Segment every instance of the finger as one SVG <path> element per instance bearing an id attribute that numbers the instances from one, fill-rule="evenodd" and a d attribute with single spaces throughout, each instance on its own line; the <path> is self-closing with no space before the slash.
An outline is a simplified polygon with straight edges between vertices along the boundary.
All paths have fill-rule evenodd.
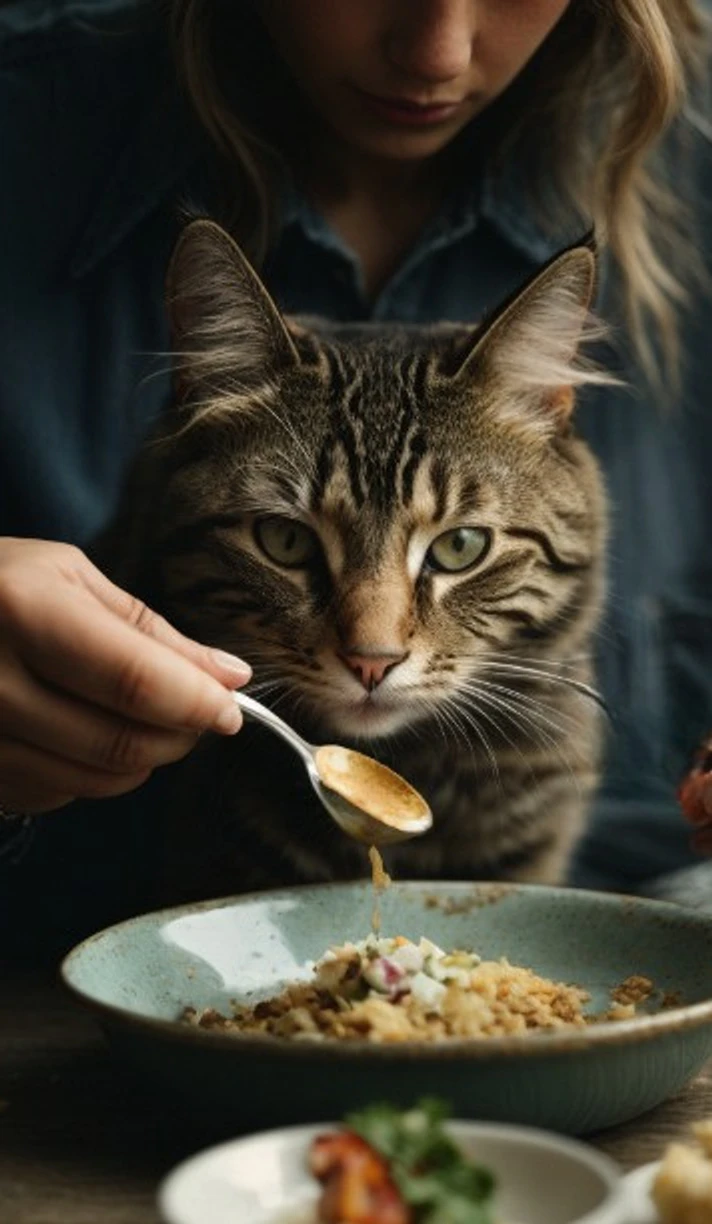
<path id="1" fill-rule="evenodd" d="M 0 802 L 9 810 L 16 810 L 33 814 L 63 806 L 75 798 L 107 798 L 129 792 L 145 782 L 151 771 L 119 775 L 76 765 L 28 744 L 6 739 L 0 741 Z"/>
<path id="2" fill-rule="evenodd" d="M 231 694 L 221 683 L 165 644 L 143 633 L 139 624 L 128 624 L 96 601 L 91 592 L 77 589 L 72 600 L 63 604 L 61 616 L 44 606 L 25 615 L 22 654 L 24 663 L 35 676 L 67 692 L 139 722 L 164 728 L 200 731 L 213 730 L 230 735 L 239 729 L 243 720 Z M 149 623 L 155 614 L 146 611 Z"/>
<path id="3" fill-rule="evenodd" d="M 31 674 L 0 669 L 0 727 L 11 728 L 13 739 L 32 745 L 65 759 L 97 769 L 128 774 L 138 773 L 182 759 L 195 745 L 198 733 L 163 730 L 112 715 L 97 707 L 40 685 Z"/>
<path id="4" fill-rule="evenodd" d="M 95 567 L 90 566 L 85 578 L 89 589 L 106 608 L 128 624 L 133 625 L 146 635 L 166 645 L 224 684 L 238 687 L 248 682 L 252 675 L 252 670 L 244 660 L 216 648 L 207 646 L 185 636 L 161 616 L 128 593 L 115 585 Z"/>

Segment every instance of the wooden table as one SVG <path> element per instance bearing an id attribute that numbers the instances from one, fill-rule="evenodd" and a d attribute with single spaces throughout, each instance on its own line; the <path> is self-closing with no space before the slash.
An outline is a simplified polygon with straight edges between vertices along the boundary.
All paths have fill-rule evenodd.
<path id="1" fill-rule="evenodd" d="M 147 1089 L 113 1061 L 94 1023 L 64 992 L 52 974 L 0 974 L 0 1224 L 160 1224 L 154 1201 L 157 1182 L 172 1165 L 205 1143 L 168 1110 L 153 1101 Z M 628 1169 L 658 1157 L 668 1140 L 685 1132 L 688 1121 L 712 1113 L 712 1063 L 682 1095 L 637 1121 L 596 1136 L 593 1141 Z"/>

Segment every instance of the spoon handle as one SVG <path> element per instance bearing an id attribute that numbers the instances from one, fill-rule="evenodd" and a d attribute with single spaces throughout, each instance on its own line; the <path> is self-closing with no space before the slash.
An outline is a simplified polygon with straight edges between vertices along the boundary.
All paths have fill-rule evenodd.
<path id="1" fill-rule="evenodd" d="M 267 707 L 241 691 L 235 691 L 231 694 L 245 716 L 261 723 L 284 739 L 308 764 L 313 766 L 313 752 L 310 745 L 287 723 Z"/>

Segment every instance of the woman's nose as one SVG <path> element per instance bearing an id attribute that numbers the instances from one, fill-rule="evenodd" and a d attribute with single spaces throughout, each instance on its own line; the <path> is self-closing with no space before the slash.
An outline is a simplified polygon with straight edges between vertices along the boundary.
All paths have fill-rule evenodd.
<path id="1" fill-rule="evenodd" d="M 470 66 L 476 29 L 476 0 L 404 0 L 387 35 L 386 52 L 389 62 L 402 73 L 413 79 L 431 84 L 443 83 L 461 76 Z"/>

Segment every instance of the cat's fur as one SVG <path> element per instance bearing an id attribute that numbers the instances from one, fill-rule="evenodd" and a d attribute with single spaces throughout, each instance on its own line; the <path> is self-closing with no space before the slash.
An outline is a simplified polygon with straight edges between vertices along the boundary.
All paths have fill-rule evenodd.
<path id="1" fill-rule="evenodd" d="M 283 319 L 232 241 L 213 223 L 199 220 L 184 230 L 171 265 L 168 294 L 176 349 L 177 404 L 163 437 L 145 447 L 112 542 L 112 575 L 196 639 L 236 653 L 254 665 L 253 693 L 274 706 L 312 742 L 350 742 L 392 766 L 428 797 L 436 820 L 428 836 L 390 849 L 387 862 L 399 877 L 557 879 L 561 876 L 596 780 L 600 715 L 593 702 L 559 678 L 591 682 L 591 646 L 602 596 L 606 504 L 596 462 L 571 427 L 574 385 L 599 378 L 575 358 L 593 285 L 595 259 L 587 245 L 562 253 L 485 325 L 406 328 L 333 325 Z M 333 828 L 310 790 L 301 765 L 276 738 L 252 724 L 231 740 L 208 737 L 176 772 L 172 899 L 280 884 L 359 876 L 366 872 L 365 851 Z M 482 537 L 458 537 L 460 546 L 485 542 L 480 559 L 463 572 L 436 572 L 430 547 L 443 533 L 461 526 L 483 529 Z M 291 556 L 313 549 L 307 564 L 289 568 L 264 554 L 264 541 Z M 440 560 L 457 554 L 437 543 Z M 299 525 L 291 537 L 282 517 Z"/>

